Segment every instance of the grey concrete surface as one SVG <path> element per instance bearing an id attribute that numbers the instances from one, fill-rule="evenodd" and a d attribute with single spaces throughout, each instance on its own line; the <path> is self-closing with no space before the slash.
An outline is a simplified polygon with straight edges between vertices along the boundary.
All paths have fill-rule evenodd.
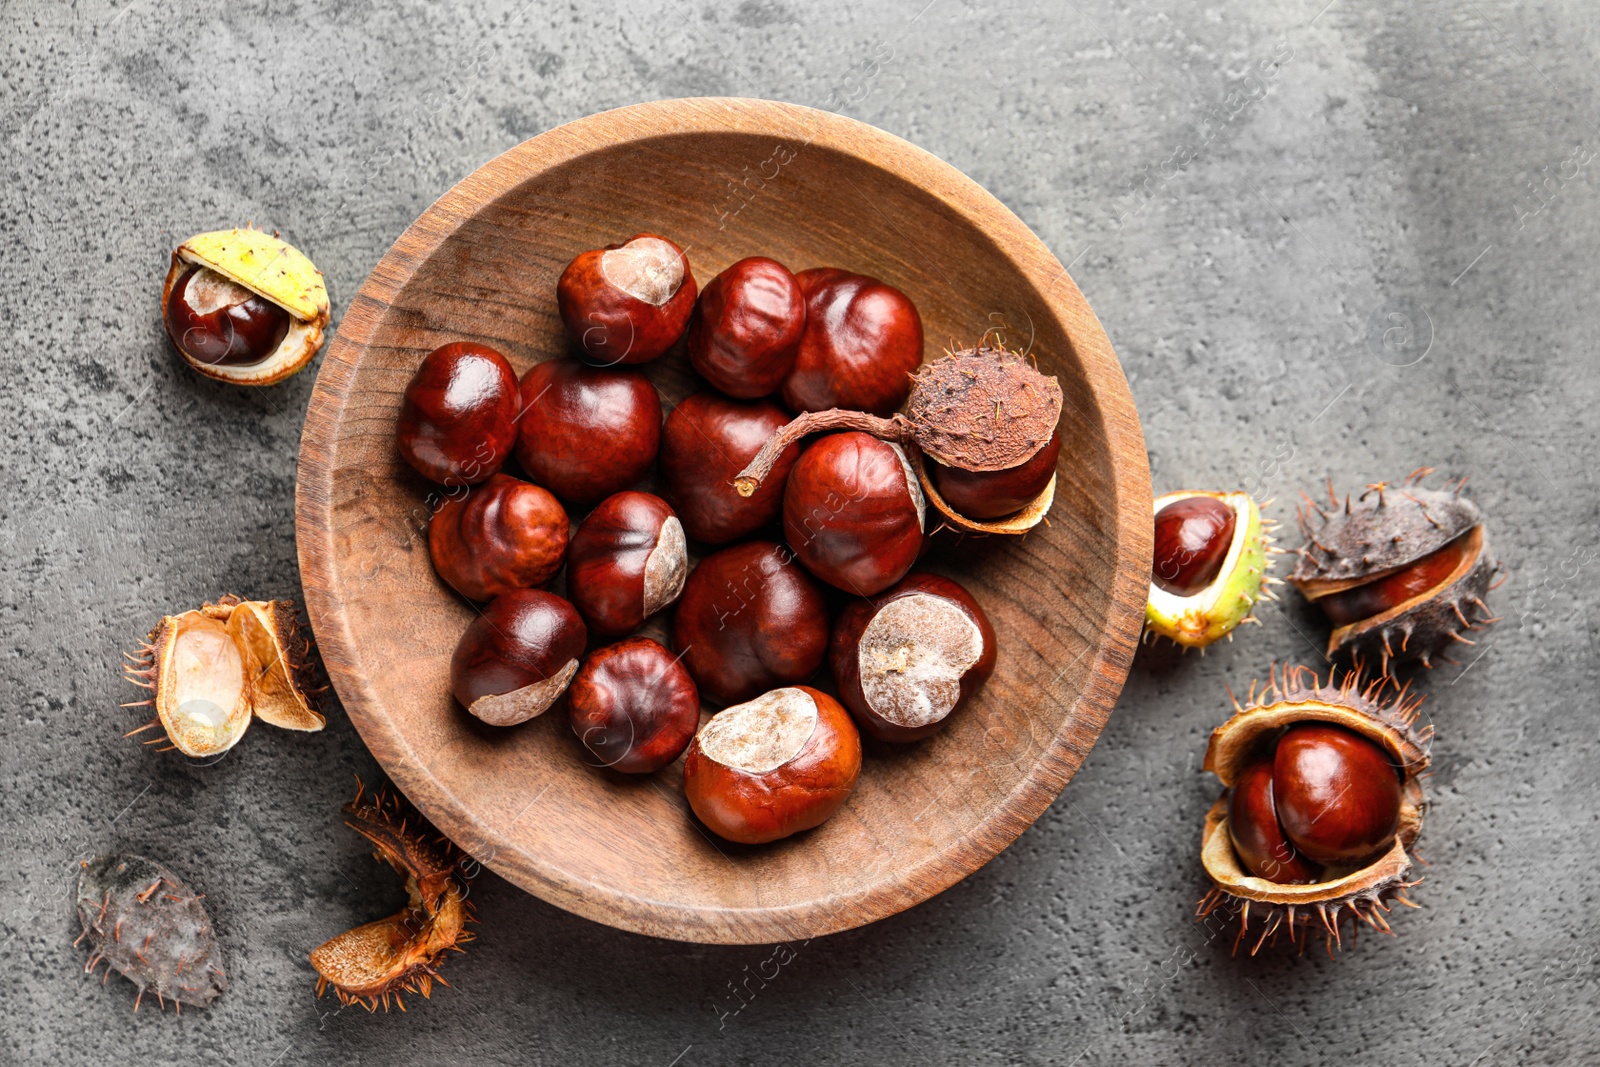
<path id="1" fill-rule="evenodd" d="M 0 345 L 4 346 L 3 743 L 0 747 L 0 1062 L 86 1064 L 1403 1064 L 1591 1064 L 1599 1058 L 1595 684 L 1597 348 L 1597 9 L 1588 0 L 1123 4 L 1115 0 L 667 3 L 28 3 L 0 4 Z M 1437 736 L 1422 906 L 1340 957 L 1235 959 L 1187 918 L 1203 887 L 1196 834 L 1218 785 L 1198 768 L 1208 731 L 1272 660 L 1320 663 L 1321 624 L 1292 598 L 1207 658 L 1141 655 L 1109 729 L 1057 804 L 994 863 L 936 899 L 877 926 L 808 943 L 742 1010 L 730 990 L 773 951 L 658 942 L 587 923 L 486 877 L 480 940 L 448 967 L 452 987 L 387 1018 L 313 999 L 308 947 L 399 902 L 399 888 L 334 817 L 355 775 L 375 765 L 341 713 L 314 738 L 255 733 L 216 766 L 199 767 L 120 738 L 137 720 L 115 662 L 158 616 L 221 592 L 298 597 L 292 518 L 296 451 L 312 372 L 271 390 L 237 391 L 188 373 L 165 347 L 155 303 L 169 248 L 190 233 L 250 221 L 280 229 L 326 271 L 337 314 L 395 236 L 450 184 L 507 147 L 567 120 L 640 99 L 746 94 L 835 107 L 927 147 L 994 191 L 1069 263 L 1120 353 L 1144 421 L 1157 488 L 1248 487 L 1288 516 L 1297 490 L 1397 478 L 1423 464 L 1470 476 L 1509 574 L 1493 603 L 1506 620 L 1462 661 L 1423 680 Z M 208 1012 L 133 1014 L 130 986 L 85 977 L 68 898 L 78 854 L 118 847 L 161 856 L 207 894 L 232 972 L 232 989 Z"/>

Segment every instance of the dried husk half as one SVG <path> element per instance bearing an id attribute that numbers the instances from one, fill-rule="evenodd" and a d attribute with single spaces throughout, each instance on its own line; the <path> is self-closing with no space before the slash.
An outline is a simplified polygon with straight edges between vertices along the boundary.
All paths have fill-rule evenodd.
<path id="1" fill-rule="evenodd" d="M 159 751 L 175 749 L 192 758 L 211 758 L 230 750 L 242 737 L 254 716 L 286 729 L 313 731 L 322 729 L 326 720 L 314 707 L 315 690 L 308 685 L 314 671 L 310 641 L 299 627 L 292 601 L 245 601 L 231 594 L 193 610 L 161 619 L 137 653 L 127 654 L 126 677 L 153 692 L 149 699 L 123 706 L 154 706 L 157 718 L 131 732 L 129 736 L 160 726 L 165 736 L 144 743 L 164 745 Z"/>
<path id="2" fill-rule="evenodd" d="M 466 868 L 477 869 L 451 842 L 441 836 L 397 794 L 381 789 L 364 803 L 366 792 L 359 785 L 356 798 L 344 806 L 346 823 L 374 845 L 374 856 L 404 876 L 409 903 L 395 915 L 359 926 L 329 940 L 311 951 L 310 961 L 319 974 L 318 997 L 331 985 L 343 1004 L 359 1003 L 373 1011 L 381 1004 L 387 1012 L 391 999 L 404 1012 L 403 992 L 417 992 L 428 999 L 434 982 L 449 985 L 437 972 L 444 954 L 474 938 L 464 927 L 475 919 L 468 897 L 471 881 Z"/>
<path id="3" fill-rule="evenodd" d="M 1386 918 L 1391 902 L 1417 907 L 1404 893 L 1422 880 L 1411 880 L 1414 847 L 1428 806 L 1420 782 L 1430 762 L 1426 747 L 1432 727 L 1417 727 L 1420 698 L 1382 678 L 1364 685 L 1358 670 L 1348 671 L 1336 685 L 1332 673 L 1325 685 L 1309 667 L 1287 667 L 1269 672 L 1269 682 L 1258 694 L 1255 685 L 1243 705 L 1235 701 L 1235 714 L 1213 732 L 1203 765 L 1230 787 L 1257 747 L 1295 722 L 1320 721 L 1342 726 L 1380 745 L 1403 772 L 1402 797 L 1397 839 L 1387 851 L 1357 869 L 1329 869 L 1327 880 L 1310 884 L 1281 884 L 1249 874 L 1238 861 L 1228 832 L 1226 791 L 1207 813 L 1201 841 L 1201 862 L 1214 885 L 1197 906 L 1197 918 L 1204 920 L 1221 910 L 1239 922 L 1234 951 L 1250 936 L 1252 954 L 1284 933 L 1303 950 L 1311 933 L 1323 932 L 1330 953 L 1343 942 L 1342 925 L 1348 920 L 1354 931 L 1362 922 L 1382 932 L 1393 934 Z"/>
<path id="4" fill-rule="evenodd" d="M 193 266 L 207 267 L 285 310 L 290 315 L 290 328 L 275 352 L 263 361 L 249 365 L 208 364 L 178 350 L 188 366 L 209 377 L 239 385 L 262 386 L 278 383 L 303 368 L 320 348 L 330 317 L 330 306 L 322 274 L 305 255 L 276 236 L 249 227 L 196 234 L 173 251 L 171 265 L 163 287 L 162 306 L 166 308 L 177 280 Z"/>

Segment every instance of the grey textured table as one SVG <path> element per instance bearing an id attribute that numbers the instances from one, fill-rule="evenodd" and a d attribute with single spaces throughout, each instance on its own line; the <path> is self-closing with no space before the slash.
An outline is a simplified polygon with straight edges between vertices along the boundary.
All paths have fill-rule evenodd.
<path id="1" fill-rule="evenodd" d="M 0 6 L 0 273 L 5 360 L 3 837 L 0 841 L 0 1061 L 72 1063 L 490 1063 L 1477 1064 L 1594 1062 L 1597 1052 L 1595 619 L 1596 272 L 1597 17 L 1590 2 L 1250 3 L 1134 9 L 1100 0 L 981 7 L 970 2 L 681 4 L 159 3 Z M 314 371 L 270 390 L 236 390 L 193 375 L 167 351 L 154 305 L 170 247 L 193 232 L 252 221 L 281 230 L 325 270 L 337 314 L 393 239 L 437 194 L 497 152 L 562 122 L 639 99 L 706 94 L 763 96 L 837 108 L 925 146 L 994 191 L 1068 261 L 1120 353 L 1143 418 L 1157 487 L 1250 488 L 1289 516 L 1297 490 L 1398 478 L 1424 463 L 1471 478 L 1510 576 L 1493 601 L 1505 620 L 1464 662 L 1425 679 L 1437 740 L 1420 909 L 1341 957 L 1234 959 L 1187 919 L 1203 888 L 1196 837 L 1218 784 L 1197 768 L 1208 732 L 1272 660 L 1319 663 L 1320 622 L 1292 597 L 1207 658 L 1142 654 L 1102 741 L 1052 810 L 993 863 L 937 899 L 875 926 L 797 946 L 776 977 L 733 995 L 773 949 L 696 947 L 625 934 L 567 915 L 489 876 L 480 886 L 480 940 L 446 970 L 453 987 L 387 1018 L 313 999 L 308 947 L 400 904 L 400 888 L 334 815 L 372 761 L 341 713 L 316 737 L 255 731 L 219 765 L 202 768 L 118 737 L 137 721 L 115 662 L 158 616 L 223 592 L 297 597 L 292 495 L 300 427 Z M 78 854 L 118 847 L 164 856 L 208 896 L 233 982 L 210 1012 L 131 1014 L 131 987 L 85 977 L 68 898 Z"/>

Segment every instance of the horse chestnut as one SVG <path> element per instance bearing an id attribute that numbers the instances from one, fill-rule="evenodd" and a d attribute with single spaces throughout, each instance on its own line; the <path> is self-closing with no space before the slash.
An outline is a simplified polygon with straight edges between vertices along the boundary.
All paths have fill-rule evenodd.
<path id="1" fill-rule="evenodd" d="M 733 480 L 773 433 L 789 421 L 786 412 L 774 401 L 733 401 L 709 391 L 690 395 L 667 415 L 662 432 L 659 467 L 664 483 L 664 495 L 672 503 L 690 538 L 719 545 L 742 538 L 777 520 L 782 508 L 783 492 L 789 471 L 801 452 L 797 444 L 786 448 L 778 457 L 769 475 L 751 497 L 744 497 L 733 487 Z"/>
<path id="2" fill-rule="evenodd" d="M 561 567 L 567 551 L 569 521 L 565 511 L 553 495 L 542 488 L 499 472 L 461 497 L 446 501 L 430 521 L 429 544 L 432 561 L 441 578 L 461 595 L 472 600 L 487 600 L 513 589 L 538 587 L 549 581 Z"/>
<path id="3" fill-rule="evenodd" d="M 780 688 L 716 714 L 701 728 L 690 747 L 684 770 L 684 789 L 691 808 L 706 826 L 723 838 L 745 844 L 767 843 L 819 825 L 842 807 L 855 786 L 861 767 L 860 736 L 844 709 L 832 697 L 809 687 Z"/>
<path id="4" fill-rule="evenodd" d="M 849 604 L 837 621 L 830 645 L 829 664 L 841 699 L 865 732 L 884 741 L 913 741 L 937 731 L 957 708 L 973 695 L 992 674 L 996 659 L 995 635 L 988 618 L 972 596 L 956 582 L 930 573 L 912 573 L 881 595 Z"/>
<path id="5" fill-rule="evenodd" d="M 965 516 L 976 519 L 996 519 L 1017 513 L 1034 501 L 1054 476 L 1062 441 L 1058 431 L 1052 433 L 1047 443 L 1024 462 L 1012 467 L 991 471 L 974 471 L 947 465 L 930 458 L 927 467 L 936 488 L 946 503 Z"/>
<path id="6" fill-rule="evenodd" d="M 1253 875 L 1280 884 L 1308 884 L 1318 881 L 1322 873 L 1320 867 L 1299 854 L 1285 836 L 1276 811 L 1273 790 L 1273 760 L 1269 757 L 1252 762 L 1239 774 L 1228 796 L 1227 818 L 1231 840 L 1241 862 Z"/>
<path id="7" fill-rule="evenodd" d="M 515 454 L 529 477 L 575 508 L 589 505 L 644 478 L 655 459 L 659 447 L 662 418 L 659 394 L 649 380 L 636 370 L 591 368 L 571 360 L 557 359 L 535 364 L 521 382 L 522 413 Z"/>
<path id="8" fill-rule="evenodd" d="M 627 490 L 605 499 L 584 519 L 573 536 L 569 552 L 568 594 L 592 633 L 609 638 L 636 630 L 649 616 L 674 602 L 682 591 L 687 573 L 686 543 L 681 523 L 665 501 L 648 493 Z"/>
<path id="9" fill-rule="evenodd" d="M 584 252 L 571 261 L 557 281 L 557 306 L 570 339 L 583 359 L 601 365 L 638 364 L 658 358 L 682 336 L 695 306 L 696 285 L 684 252 L 670 240 L 643 232 L 621 244 Z"/>
<path id="10" fill-rule="evenodd" d="M 793 370 L 806 319 L 806 300 L 794 275 L 778 261 L 763 257 L 749 257 L 733 264 L 711 281 L 701 294 L 688 337 L 688 355 L 693 366 L 708 382 L 731 397 L 748 399 L 774 393 Z"/>
<path id="11" fill-rule="evenodd" d="M 649 638 L 637 637 L 597 650 L 586 659 L 570 685 L 569 720 L 573 732 L 601 765 L 624 773 L 649 773 L 669 764 L 691 743 L 699 723 L 699 696 L 688 670 L 666 648 Z"/>
<path id="12" fill-rule="evenodd" d="M 1153 581 L 1161 588 L 1178 596 L 1191 596 L 1212 584 L 1220 572 L 1232 544 L 1237 521 L 1235 508 L 1217 496 L 1195 495 L 1178 498 L 1160 508 L 1154 515 Z"/>
<path id="13" fill-rule="evenodd" d="M 785 491 L 783 513 L 785 535 L 796 556 L 816 577 L 848 592 L 868 597 L 887 588 L 908 573 L 922 547 L 924 527 L 924 501 L 921 487 L 902 448 L 862 432 L 850 431 L 821 438 L 803 453 L 791 471 Z"/>
<path id="14" fill-rule="evenodd" d="M 793 370 L 782 384 L 782 398 L 791 409 L 804 412 L 841 408 L 856 409 L 887 417 L 905 401 L 911 389 L 910 375 L 923 361 L 923 328 L 915 305 L 900 291 L 876 279 L 837 268 L 814 268 L 795 275 L 806 300 L 806 321 Z"/>
<path id="15" fill-rule="evenodd" d="M 805 680 L 822 664 L 828 644 L 828 620 L 823 592 L 783 545 L 765 541 L 753 541 L 723 549 L 703 559 L 687 579 L 673 622 L 673 643 L 701 689 L 719 701 L 745 700 L 773 688 Z"/>
<path id="16" fill-rule="evenodd" d="M 464 633 L 451 661 L 451 686 L 456 699 L 472 714 L 490 725 L 505 726 L 517 724 L 542 714 L 563 694 L 577 669 L 588 638 L 584 623 L 572 605 L 556 595 L 540 590 L 514 590 L 497 596 Z"/>
<path id="17" fill-rule="evenodd" d="M 426 356 L 405 390 L 398 422 L 397 441 L 402 457 L 422 475 L 440 484 L 478 484 L 499 470 L 516 440 L 519 407 L 516 376 L 503 355 L 484 345 L 460 341 L 441 346 Z"/>
<path id="18" fill-rule="evenodd" d="M 1277 743 L 1273 759 L 1273 794 L 1278 819 L 1289 842 L 1310 860 L 1325 864 L 1355 864 L 1387 846 L 1396 834 L 1402 793 L 1399 769 L 1377 744 L 1353 732 L 1326 723 L 1306 722 L 1290 727 Z"/>
<path id="19" fill-rule="evenodd" d="M 172 287 L 165 305 L 164 321 L 170 339 L 182 352 L 207 365 L 253 365 L 271 357 L 286 336 L 292 321 L 288 311 L 207 267 L 196 267 L 181 275 Z"/>

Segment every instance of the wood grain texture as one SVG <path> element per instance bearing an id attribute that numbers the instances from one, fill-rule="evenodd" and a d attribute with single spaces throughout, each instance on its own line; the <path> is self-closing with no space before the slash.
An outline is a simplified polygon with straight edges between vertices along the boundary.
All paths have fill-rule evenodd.
<path id="1" fill-rule="evenodd" d="M 1101 326 L 1061 264 L 1013 214 L 960 172 L 902 140 L 846 118 L 793 105 L 733 98 L 648 103 L 590 117 L 525 141 L 468 176 L 420 217 L 382 258 L 350 306 L 320 370 L 303 433 L 297 492 L 297 538 L 307 606 L 332 681 L 361 736 L 397 785 L 441 830 L 514 884 L 591 919 L 658 936 L 719 944 L 804 939 L 865 924 L 919 903 L 973 872 L 1016 838 L 1057 796 L 1094 744 L 1124 683 L 1142 622 L 1150 563 L 1150 479 L 1140 426 L 1121 369 Z M 1049 522 L 1023 538 L 938 539 L 927 566 L 960 579 L 986 608 L 999 635 L 998 669 L 980 696 L 935 737 L 900 749 L 869 743 L 861 783 L 844 810 L 818 830 L 751 849 L 715 840 L 692 819 L 681 791 L 681 762 L 651 776 L 627 777 L 586 767 L 560 710 L 509 731 L 483 727 L 451 702 L 448 660 L 474 609 L 447 591 L 431 570 L 425 533 L 430 489 L 396 455 L 393 429 L 403 388 L 426 352 L 450 340 L 477 340 L 502 350 L 520 372 L 566 350 L 554 298 L 555 279 L 571 256 L 644 230 L 668 234 L 685 246 L 700 284 L 743 255 L 771 255 L 794 269 L 833 264 L 876 276 L 903 290 L 919 305 L 933 358 L 946 343 L 972 343 L 993 326 L 1061 381 L 1065 395 L 1056 503 Z M 669 406 L 699 386 L 680 352 L 646 368 Z"/>

